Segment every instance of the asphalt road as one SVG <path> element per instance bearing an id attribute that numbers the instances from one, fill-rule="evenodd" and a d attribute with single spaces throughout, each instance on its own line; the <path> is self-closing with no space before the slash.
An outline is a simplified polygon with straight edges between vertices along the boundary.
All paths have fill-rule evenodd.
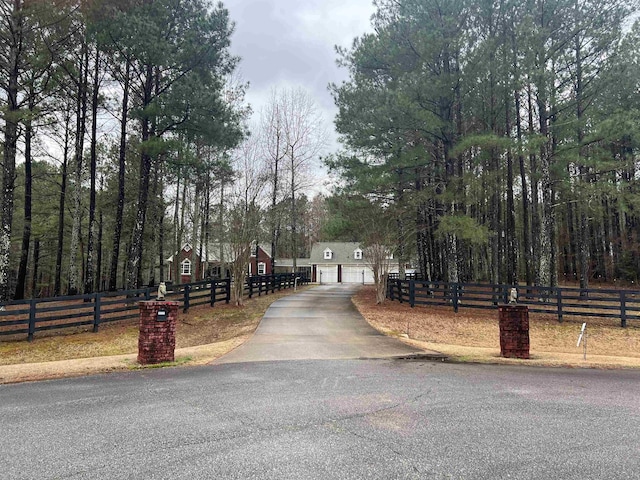
<path id="1" fill-rule="evenodd" d="M 367 323 L 351 302 L 351 297 L 359 286 L 346 284 L 335 284 L 318 286 L 277 300 L 269 307 L 253 337 L 239 348 L 219 359 L 216 363 L 231 363 L 278 360 L 325 359 L 379 358 L 412 354 L 421 352 L 399 341 L 381 334 Z"/>
<path id="2" fill-rule="evenodd" d="M 399 360 L 312 360 L 214 365 L 200 368 L 151 370 L 56 381 L 0 386 L 0 479 L 93 479 L 332 478 L 599 479 L 637 479 L 640 469 L 640 375 L 634 371 L 563 370 Z"/>

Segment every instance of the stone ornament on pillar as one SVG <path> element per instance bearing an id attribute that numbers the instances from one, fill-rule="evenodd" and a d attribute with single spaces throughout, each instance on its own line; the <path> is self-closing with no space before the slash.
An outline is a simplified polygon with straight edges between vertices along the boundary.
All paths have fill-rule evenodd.
<path id="1" fill-rule="evenodd" d="M 160 282 L 157 293 L 157 300 L 160 301 L 164 301 L 166 293 L 167 293 L 166 283 L 164 282 Z"/>

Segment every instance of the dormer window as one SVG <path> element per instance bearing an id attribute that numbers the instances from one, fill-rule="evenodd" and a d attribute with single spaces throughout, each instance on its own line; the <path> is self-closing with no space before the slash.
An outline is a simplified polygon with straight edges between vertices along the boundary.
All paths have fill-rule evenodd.
<path id="1" fill-rule="evenodd" d="M 329 260 L 332 259 L 333 253 L 329 248 L 328 248 L 324 250 L 324 258 L 325 260 Z"/>
<path id="2" fill-rule="evenodd" d="M 181 275 L 191 275 L 191 262 L 187 259 L 186 259 L 181 262 Z"/>
<path id="3" fill-rule="evenodd" d="M 354 250 L 354 259 L 358 260 L 362 260 L 363 256 L 363 252 L 361 249 L 358 249 Z"/>

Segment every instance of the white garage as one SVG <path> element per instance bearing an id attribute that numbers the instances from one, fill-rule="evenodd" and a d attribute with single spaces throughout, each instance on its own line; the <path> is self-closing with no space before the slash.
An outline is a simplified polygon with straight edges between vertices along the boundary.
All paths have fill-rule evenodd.
<path id="1" fill-rule="evenodd" d="M 317 277 L 318 282 L 323 283 L 338 283 L 338 265 L 318 265 L 317 269 L 318 279 Z"/>
<path id="2" fill-rule="evenodd" d="M 346 265 L 342 267 L 342 283 L 363 283 L 363 272 L 364 274 L 364 283 L 373 283 L 373 274 L 372 270 L 368 266 L 362 265 Z"/>
<path id="3" fill-rule="evenodd" d="M 311 265 L 312 277 L 313 282 L 326 284 L 339 283 L 362 284 L 364 271 L 364 284 L 373 284 L 373 273 L 365 257 L 365 253 L 359 242 L 320 242 L 313 245 L 308 263 Z M 390 266 L 397 271 L 398 268 L 397 261 Z"/>

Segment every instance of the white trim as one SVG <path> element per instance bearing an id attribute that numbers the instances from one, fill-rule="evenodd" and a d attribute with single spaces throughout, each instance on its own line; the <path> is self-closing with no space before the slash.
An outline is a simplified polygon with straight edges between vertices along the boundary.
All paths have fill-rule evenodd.
<path id="1" fill-rule="evenodd" d="M 323 257 L 325 260 L 329 260 L 332 259 L 333 255 L 333 253 L 330 248 L 326 248 L 323 253 L 324 254 Z"/>
<path id="2" fill-rule="evenodd" d="M 187 258 L 185 258 L 181 263 L 181 269 L 180 267 L 181 275 L 191 275 L 191 261 Z"/>
<path id="3" fill-rule="evenodd" d="M 262 262 L 259 262 L 257 266 L 257 275 L 265 275 L 266 271 L 266 263 Z"/>
<path id="4" fill-rule="evenodd" d="M 358 260 L 362 260 L 363 258 L 363 251 L 359 248 L 355 250 L 354 251 L 354 259 Z"/>

